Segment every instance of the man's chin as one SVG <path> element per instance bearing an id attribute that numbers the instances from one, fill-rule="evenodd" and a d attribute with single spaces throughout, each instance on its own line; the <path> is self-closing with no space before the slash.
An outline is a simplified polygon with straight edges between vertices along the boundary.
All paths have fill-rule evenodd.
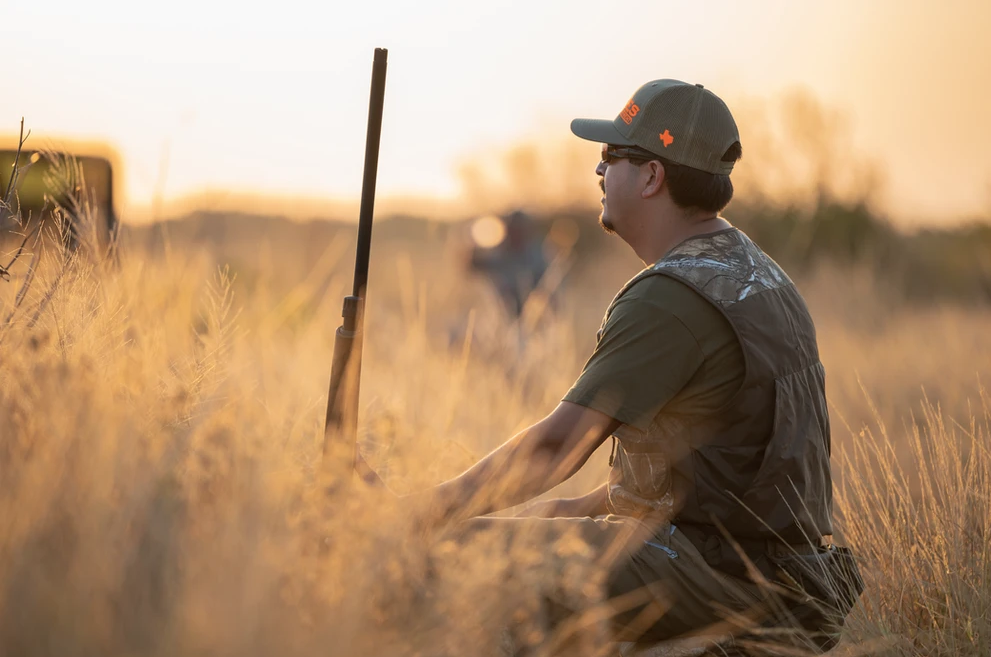
<path id="1" fill-rule="evenodd" d="M 615 229 L 613 225 L 609 219 L 604 216 L 603 212 L 599 217 L 599 224 L 603 231 L 610 235 L 615 234 Z"/>

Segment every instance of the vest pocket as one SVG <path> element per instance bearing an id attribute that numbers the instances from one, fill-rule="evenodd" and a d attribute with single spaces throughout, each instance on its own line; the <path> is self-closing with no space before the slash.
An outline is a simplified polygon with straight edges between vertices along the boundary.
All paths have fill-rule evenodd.
<path id="1" fill-rule="evenodd" d="M 824 370 L 820 362 L 806 369 L 775 379 L 775 412 L 772 434 L 765 450 L 763 460 L 755 478 L 743 498 L 743 503 L 785 540 L 801 541 L 831 533 L 832 486 L 830 472 L 830 447 L 829 424 L 824 392 Z"/>
<path id="2" fill-rule="evenodd" d="M 698 508 L 704 516 L 693 521 L 706 523 L 710 522 L 708 516 L 711 514 L 726 523 L 726 510 L 738 507 L 738 499 L 745 493 L 751 477 L 748 473 L 753 473 L 761 462 L 764 445 L 746 445 L 736 446 L 714 445 L 701 445 L 692 450 L 692 464 Z"/>

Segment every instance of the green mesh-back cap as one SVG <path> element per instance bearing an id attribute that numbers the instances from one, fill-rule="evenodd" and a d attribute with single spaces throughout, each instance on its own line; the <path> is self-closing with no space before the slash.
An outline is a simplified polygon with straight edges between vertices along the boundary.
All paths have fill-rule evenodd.
<path id="1" fill-rule="evenodd" d="M 735 163 L 720 161 L 729 147 L 740 140 L 737 126 L 727 106 L 721 99 L 701 85 L 695 85 L 672 79 L 662 79 L 649 82 L 640 87 L 613 121 L 598 119 L 575 119 L 571 124 L 572 133 L 584 139 L 621 146 L 636 146 L 656 154 L 672 162 L 715 174 L 730 174 Z"/>

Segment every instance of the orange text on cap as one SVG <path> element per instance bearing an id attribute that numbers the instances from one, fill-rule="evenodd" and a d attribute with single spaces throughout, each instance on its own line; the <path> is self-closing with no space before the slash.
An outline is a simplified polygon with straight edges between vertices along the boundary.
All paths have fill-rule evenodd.
<path id="1" fill-rule="evenodd" d="M 628 125 L 632 124 L 632 119 L 637 115 L 640 110 L 639 106 L 635 104 L 633 99 L 631 98 L 620 114 L 620 118 Z"/>

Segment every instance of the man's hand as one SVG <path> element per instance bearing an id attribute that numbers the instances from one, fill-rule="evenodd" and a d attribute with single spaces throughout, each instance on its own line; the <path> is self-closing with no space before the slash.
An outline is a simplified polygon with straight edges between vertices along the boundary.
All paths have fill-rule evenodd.
<path id="1" fill-rule="evenodd" d="M 607 514 L 608 510 L 606 502 L 608 493 L 608 484 L 604 484 L 584 496 L 573 498 L 554 499 L 538 502 L 517 513 L 515 517 L 540 517 L 544 518 L 567 517 L 579 518 L 584 517 L 594 517 Z"/>
<path id="2" fill-rule="evenodd" d="M 355 465 L 355 471 L 363 482 L 372 487 L 377 488 L 381 488 L 389 490 L 385 483 L 379 476 L 368 464 L 363 458 L 359 450 L 356 450 Z"/>

